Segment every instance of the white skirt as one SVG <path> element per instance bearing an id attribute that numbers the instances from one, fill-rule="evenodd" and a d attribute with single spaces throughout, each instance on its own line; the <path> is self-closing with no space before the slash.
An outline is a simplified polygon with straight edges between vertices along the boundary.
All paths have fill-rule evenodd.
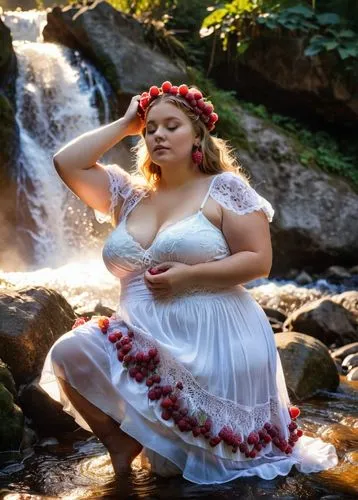
<path id="1" fill-rule="evenodd" d="M 225 483 L 240 477 L 257 476 L 264 479 L 272 479 L 279 475 L 287 475 L 294 464 L 303 473 L 316 472 L 336 466 L 338 459 L 334 446 L 319 439 L 302 435 L 292 412 L 279 356 L 275 344 L 273 331 L 263 310 L 244 287 L 240 286 L 230 290 L 211 293 L 201 292 L 167 301 L 154 300 L 142 286 L 122 293 L 119 310 L 110 318 L 96 317 L 66 333 L 57 340 L 46 357 L 39 385 L 70 414 L 80 426 L 89 431 L 90 427 L 64 394 L 57 377 L 62 377 L 84 397 L 120 424 L 121 429 L 143 445 L 142 455 L 150 461 L 152 471 L 161 476 L 181 475 L 195 484 Z"/>

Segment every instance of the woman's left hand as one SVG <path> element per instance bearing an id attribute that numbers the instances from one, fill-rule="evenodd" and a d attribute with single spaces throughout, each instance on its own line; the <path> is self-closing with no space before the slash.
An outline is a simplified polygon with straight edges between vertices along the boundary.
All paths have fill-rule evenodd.
<path id="1" fill-rule="evenodd" d="M 192 278 L 191 274 L 192 266 L 178 262 L 165 262 L 150 268 L 156 272 L 161 271 L 159 274 L 151 274 L 148 269 L 144 275 L 144 280 L 147 286 L 153 293 L 156 298 L 167 298 L 174 294 L 181 294 L 192 286 Z"/>

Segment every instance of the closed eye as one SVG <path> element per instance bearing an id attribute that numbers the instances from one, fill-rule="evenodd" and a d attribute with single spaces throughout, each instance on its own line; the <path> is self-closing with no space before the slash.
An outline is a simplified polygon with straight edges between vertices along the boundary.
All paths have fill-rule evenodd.
<path id="1" fill-rule="evenodd" d="M 178 127 L 176 126 L 174 127 L 168 127 L 167 126 L 168 130 L 173 131 L 177 129 Z M 154 130 L 147 130 L 148 135 L 149 134 L 152 134 L 156 131 Z"/>

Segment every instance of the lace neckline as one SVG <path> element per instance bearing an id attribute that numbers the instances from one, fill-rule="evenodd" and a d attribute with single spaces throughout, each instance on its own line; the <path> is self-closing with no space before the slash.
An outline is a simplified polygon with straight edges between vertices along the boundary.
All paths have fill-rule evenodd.
<path id="1" fill-rule="evenodd" d="M 162 229 L 158 231 L 150 245 L 146 249 L 137 241 L 128 230 L 127 225 L 127 221 L 128 215 L 132 210 L 139 202 L 147 191 L 146 190 L 142 191 L 136 199 L 134 204 L 131 206 L 131 210 L 129 210 L 125 213 L 121 222 L 122 223 L 127 234 L 136 245 L 144 252 L 149 252 L 152 248 L 161 234 L 168 230 L 174 226 L 184 222 L 201 214 L 208 223 L 214 228 L 221 233 L 221 230 L 217 227 L 204 215 L 202 211 L 205 203 L 209 196 L 212 187 L 217 177 L 222 174 L 218 174 L 213 177 L 210 183 L 209 187 L 206 194 L 200 207 L 196 212 L 178 220 L 166 226 Z"/>

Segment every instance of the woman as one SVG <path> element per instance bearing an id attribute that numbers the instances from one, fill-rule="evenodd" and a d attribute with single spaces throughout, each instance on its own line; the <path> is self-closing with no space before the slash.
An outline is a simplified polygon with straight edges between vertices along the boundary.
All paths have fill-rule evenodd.
<path id="1" fill-rule="evenodd" d="M 163 476 L 178 474 L 195 483 L 223 483 L 239 477 L 256 475 L 268 479 L 287 474 L 294 464 L 303 472 L 319 471 L 337 465 L 334 446 L 303 435 L 296 422 L 299 410 L 290 404 L 272 330 L 264 312 L 242 285 L 252 279 L 269 276 L 272 258 L 269 225 L 273 215 L 272 206 L 248 184 L 223 140 L 211 135 L 218 117 L 199 90 L 164 82 L 160 88 L 155 87 L 133 98 L 123 118 L 76 138 L 53 156 L 57 172 L 69 188 L 94 210 L 99 221 L 111 220 L 114 228 L 104 246 L 103 257 L 107 268 L 122 281 L 119 308 L 111 318 L 100 317 L 76 321 L 74 328 L 56 341 L 47 356 L 40 381 L 41 387 L 86 429 L 91 430 L 107 446 L 116 474 L 126 470 L 141 451 L 149 460 L 153 471 Z M 125 136 L 138 134 L 143 136 L 137 146 L 137 175 L 131 175 L 116 165 L 103 166 L 96 160 Z"/>

